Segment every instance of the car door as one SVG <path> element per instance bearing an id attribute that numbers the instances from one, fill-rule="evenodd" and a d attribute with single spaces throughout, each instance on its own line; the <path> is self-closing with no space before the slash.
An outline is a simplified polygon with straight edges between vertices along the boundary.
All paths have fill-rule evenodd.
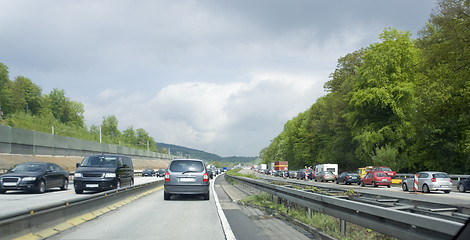
<path id="1" fill-rule="evenodd" d="M 419 173 L 418 178 L 418 191 L 422 191 L 422 187 L 425 183 L 429 175 L 428 173 Z"/>
<path id="2" fill-rule="evenodd" d="M 49 163 L 46 167 L 46 180 L 47 188 L 55 187 L 58 186 L 59 176 L 57 172 L 54 169 L 53 165 Z"/>
<path id="3" fill-rule="evenodd" d="M 363 179 L 364 184 L 370 185 L 372 183 L 373 177 L 373 173 L 369 172 Z"/>

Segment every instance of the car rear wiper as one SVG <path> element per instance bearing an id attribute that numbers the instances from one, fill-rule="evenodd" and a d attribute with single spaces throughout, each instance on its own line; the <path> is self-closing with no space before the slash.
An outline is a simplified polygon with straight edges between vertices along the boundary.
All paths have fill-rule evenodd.
<path id="1" fill-rule="evenodd" d="M 181 174 L 184 174 L 188 172 L 198 172 L 200 171 L 189 170 L 187 171 L 185 171 Z"/>

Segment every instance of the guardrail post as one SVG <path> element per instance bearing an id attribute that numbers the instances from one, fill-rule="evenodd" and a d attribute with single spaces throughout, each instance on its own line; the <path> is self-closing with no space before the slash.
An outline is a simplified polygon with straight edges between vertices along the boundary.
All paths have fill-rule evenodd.
<path id="1" fill-rule="evenodd" d="M 313 212 L 311 208 L 307 208 L 309 218 L 312 218 L 313 216 Z"/>
<path id="2" fill-rule="evenodd" d="M 347 225 L 345 220 L 341 219 L 340 220 L 340 233 L 342 236 L 346 236 L 346 231 Z"/>

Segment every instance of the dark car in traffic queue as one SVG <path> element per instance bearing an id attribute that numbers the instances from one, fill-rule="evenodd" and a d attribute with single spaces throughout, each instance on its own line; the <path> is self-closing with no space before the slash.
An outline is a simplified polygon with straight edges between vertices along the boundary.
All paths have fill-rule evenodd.
<path id="1" fill-rule="evenodd" d="M 76 194 L 80 194 L 84 191 L 101 191 L 105 190 L 118 189 L 124 186 L 132 186 L 134 183 L 134 170 L 132 161 L 130 157 L 122 155 L 104 154 L 99 155 L 87 155 L 80 164 L 77 164 L 77 169 L 74 175 L 74 186 Z"/>
<path id="2" fill-rule="evenodd" d="M 165 172 L 164 193 L 164 200 L 170 200 L 172 195 L 202 195 L 205 200 L 209 200 L 209 185 L 210 187 L 209 175 L 203 161 L 198 159 L 173 159 L 170 163 L 166 173 Z"/>
<path id="3" fill-rule="evenodd" d="M 345 184 L 350 184 L 354 183 L 355 184 L 359 184 L 360 182 L 360 178 L 359 174 L 355 173 L 347 172 L 343 172 L 339 175 L 338 175 L 335 182 L 337 183 L 335 184 L 339 184 L 341 183 L 347 185 Z"/>
<path id="4" fill-rule="evenodd" d="M 461 192 L 467 192 L 465 191 L 470 190 L 470 178 L 468 178 L 466 179 L 460 180 L 457 186 L 458 191 Z"/>
<path id="5" fill-rule="evenodd" d="M 142 171 L 142 177 L 146 177 L 147 176 L 151 177 L 155 176 L 155 170 L 153 169 L 146 169 Z"/>
<path id="6" fill-rule="evenodd" d="M 167 169 L 161 168 L 162 169 L 158 169 L 156 172 L 156 176 L 159 177 L 164 177 L 165 173 L 166 173 Z"/>
<path id="7" fill-rule="evenodd" d="M 59 188 L 62 190 L 67 190 L 69 183 L 69 173 L 56 164 L 45 162 L 28 162 L 19 164 L 4 174 L 0 175 L 0 194 L 10 190 L 24 190 L 37 193 L 44 193 L 47 189 L 54 188 Z"/>

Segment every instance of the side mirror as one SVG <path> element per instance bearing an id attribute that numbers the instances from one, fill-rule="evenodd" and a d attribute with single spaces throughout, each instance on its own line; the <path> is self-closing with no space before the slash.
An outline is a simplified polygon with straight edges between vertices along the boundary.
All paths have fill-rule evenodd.
<path id="1" fill-rule="evenodd" d="M 76 164 L 77 169 L 80 165 L 80 163 L 76 163 Z"/>

